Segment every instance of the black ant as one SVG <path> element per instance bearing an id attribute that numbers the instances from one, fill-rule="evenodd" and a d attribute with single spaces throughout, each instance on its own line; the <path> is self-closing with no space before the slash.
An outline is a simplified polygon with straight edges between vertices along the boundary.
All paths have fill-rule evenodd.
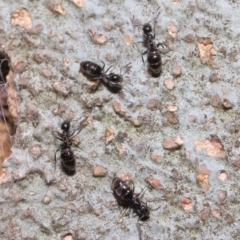
<path id="1" fill-rule="evenodd" d="M 144 221 L 148 220 L 150 216 L 150 212 L 148 207 L 146 203 L 145 203 L 140 200 L 142 193 L 135 194 L 134 191 L 134 186 L 132 190 L 126 182 L 117 177 L 115 177 L 112 182 L 111 189 L 112 187 L 114 197 L 115 197 L 119 205 L 125 208 L 129 208 L 133 209 L 133 211 L 139 218 L 139 220 Z"/>
<path id="2" fill-rule="evenodd" d="M 107 73 L 112 66 L 111 66 L 105 71 L 104 72 L 105 65 L 104 61 L 102 67 L 99 65 L 93 62 L 89 61 L 84 61 L 80 63 L 80 68 L 79 72 L 80 72 L 91 81 L 95 81 L 96 83 L 97 88 L 100 82 L 107 87 L 109 91 L 113 93 L 117 93 L 123 89 L 123 87 L 121 83 L 123 82 L 123 74 L 116 74 L 112 72 L 108 75 Z M 126 69 L 130 67 L 130 63 L 125 66 Z"/>
<path id="3" fill-rule="evenodd" d="M 61 141 L 62 141 L 61 145 L 60 145 L 59 149 L 56 150 L 55 155 L 55 167 L 56 165 L 56 155 L 58 151 L 60 151 L 61 163 L 62 168 L 65 173 L 70 176 L 74 175 L 75 173 L 76 163 L 74 154 L 71 148 L 72 144 L 72 138 L 78 134 L 82 129 L 82 127 L 80 127 L 77 131 L 77 133 L 73 132 L 71 134 L 70 129 L 70 121 L 65 120 L 61 125 L 61 127 L 62 133 L 58 132 L 57 131 L 58 136 L 55 137 Z"/>
<path id="4" fill-rule="evenodd" d="M 166 45 L 162 43 L 158 43 L 156 44 L 154 40 L 155 40 L 155 30 L 156 20 L 158 17 L 160 13 L 160 11 L 154 19 L 154 25 L 153 29 L 150 23 L 152 20 L 149 22 L 144 24 L 142 28 L 143 34 L 143 42 L 138 42 L 143 44 L 147 49 L 143 54 L 142 52 L 142 60 L 144 64 L 144 62 L 143 55 L 147 54 L 147 57 L 148 67 L 151 72 L 153 77 L 159 77 L 162 71 L 162 64 L 161 53 L 166 53 L 166 51 L 159 50 L 158 47 L 161 46 L 163 47 L 166 46 Z"/>

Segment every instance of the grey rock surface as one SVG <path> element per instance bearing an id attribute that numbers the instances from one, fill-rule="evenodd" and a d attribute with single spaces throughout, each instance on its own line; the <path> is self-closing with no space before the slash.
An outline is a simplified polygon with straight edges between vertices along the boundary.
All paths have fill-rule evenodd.
<path id="1" fill-rule="evenodd" d="M 238 111 L 240 91 L 239 61 L 240 37 L 239 10 L 240 6 L 237 1 L 176 1 L 149 1 L 145 0 L 109 1 L 85 0 L 84 7 L 79 7 L 69 0 L 59 1 L 1 0 L 0 29 L 1 42 L 14 64 L 21 60 L 25 68 L 15 71 L 14 76 L 19 97 L 19 118 L 11 157 L 3 163 L 6 173 L 1 179 L 0 192 L 0 238 L 4 240 L 37 239 L 104 239 L 108 240 L 139 239 L 163 240 L 172 239 L 240 239 L 239 188 L 239 137 L 240 116 Z M 79 147 L 72 147 L 77 161 L 76 174 L 70 178 L 61 170 L 58 153 L 56 169 L 54 165 L 54 155 L 60 143 L 54 136 L 55 131 L 59 131 L 62 120 L 73 116 L 72 129 L 78 129 L 79 118 L 87 111 L 91 120 L 78 135 L 80 139 Z M 122 177 L 130 176 L 134 183 L 136 193 L 147 187 L 142 200 L 152 209 L 150 219 L 141 223 L 131 213 L 120 211 L 110 189 L 112 178 L 116 175 Z M 138 50 L 133 44 L 142 40 L 141 25 L 153 19 L 160 10 L 156 26 L 156 41 L 163 42 L 172 50 L 161 56 L 164 63 L 162 75 L 158 79 L 150 76 Z M 112 71 L 119 73 L 121 68 L 131 61 L 132 68 L 123 77 L 124 90 L 118 94 L 112 94 L 103 85 L 94 93 L 89 91 L 90 82 L 79 72 L 79 62 L 89 60 L 100 64 L 103 60 L 107 66 L 113 65 Z M 12 13 L 20 7 L 25 7 L 31 16 L 32 26 L 29 31 L 11 23 Z M 106 175 L 99 177 L 93 176 L 93 168 L 96 164 L 106 169 Z M 222 102 L 225 98 L 232 104 L 230 110 L 212 100 L 217 93 Z M 115 113 L 113 106 L 117 102 L 129 114 L 127 118 Z M 100 44 L 91 39 L 90 33 L 102 34 L 100 41 L 106 37 L 106 42 Z M 104 132 L 110 128 L 114 131 L 114 138 L 107 143 Z M 172 137 L 172 143 L 165 149 L 162 144 L 167 137 Z M 62 14 L 53 9 L 58 5 L 63 7 Z M 64 109 L 60 117 L 55 113 L 60 108 Z M 134 27 L 133 15 L 140 27 Z M 212 81 L 211 74 L 217 74 L 217 80 Z M 142 44 L 137 44 L 141 51 L 145 50 Z"/>

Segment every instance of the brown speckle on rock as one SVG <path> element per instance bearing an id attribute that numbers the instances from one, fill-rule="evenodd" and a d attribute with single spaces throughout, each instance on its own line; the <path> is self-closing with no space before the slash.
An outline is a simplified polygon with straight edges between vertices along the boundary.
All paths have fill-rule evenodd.
<path id="1" fill-rule="evenodd" d="M 172 75 L 176 78 L 180 76 L 182 72 L 181 69 L 181 67 L 180 66 L 177 66 L 173 67 L 172 71 Z"/>
<path id="2" fill-rule="evenodd" d="M 182 197 L 180 200 L 180 202 L 182 206 L 185 211 L 191 211 L 193 207 L 192 204 L 192 200 L 190 198 Z"/>
<path id="3" fill-rule="evenodd" d="M 52 4 L 52 3 L 48 1 L 47 4 L 48 7 L 51 11 L 59 13 L 63 15 L 66 15 L 66 10 L 64 9 L 63 8 L 60 4 Z"/>
<path id="4" fill-rule="evenodd" d="M 128 181 L 133 179 L 131 178 L 133 178 L 131 173 L 121 173 L 119 177 L 124 181 Z"/>
<path id="5" fill-rule="evenodd" d="M 155 179 L 151 176 L 150 176 L 146 178 L 145 181 L 150 184 L 153 188 L 158 189 L 162 189 L 163 188 L 159 180 Z"/>
<path id="6" fill-rule="evenodd" d="M 42 75 L 47 78 L 50 78 L 52 75 L 52 73 L 50 69 L 46 68 L 42 70 Z"/>
<path id="7" fill-rule="evenodd" d="M 231 162 L 233 166 L 238 167 L 240 166 L 240 156 L 239 154 L 237 160 L 234 160 Z"/>
<path id="8" fill-rule="evenodd" d="M 14 72 L 20 73 L 23 72 L 26 66 L 26 62 L 22 59 L 16 59 L 13 63 L 13 64 L 12 68 Z"/>
<path id="9" fill-rule="evenodd" d="M 78 7 L 83 7 L 85 4 L 86 3 L 82 0 L 69 0 L 71 1 Z"/>
<path id="10" fill-rule="evenodd" d="M 228 92 L 226 88 L 222 88 L 222 92 L 225 96 Z"/>
<path id="11" fill-rule="evenodd" d="M 63 65 L 65 66 L 69 66 L 70 64 L 70 63 L 69 59 L 65 58 L 63 60 Z"/>
<path id="12" fill-rule="evenodd" d="M 126 154 L 126 149 L 122 144 L 118 144 L 115 148 L 116 148 L 118 156 L 121 157 L 125 156 Z"/>
<path id="13" fill-rule="evenodd" d="M 222 103 L 221 99 L 218 94 L 215 94 L 212 99 L 212 106 L 216 108 L 221 108 L 222 107 Z"/>
<path id="14" fill-rule="evenodd" d="M 55 82 L 55 84 L 54 82 L 52 86 L 55 91 L 64 95 L 63 92 L 64 94 L 62 87 L 62 86 L 60 82 Z"/>
<path id="15" fill-rule="evenodd" d="M 114 100 L 113 105 L 114 111 L 121 116 L 125 117 L 126 119 L 130 120 L 131 118 L 130 114 L 123 108 L 119 102 L 115 101 Z"/>
<path id="16" fill-rule="evenodd" d="M 168 105 L 167 107 L 168 111 L 173 112 L 174 112 L 178 110 L 178 107 L 174 105 Z"/>
<path id="17" fill-rule="evenodd" d="M 45 204 L 49 204 L 51 201 L 51 200 L 50 196 L 46 195 L 43 200 L 44 205 Z"/>
<path id="18" fill-rule="evenodd" d="M 102 34 L 98 34 L 93 31 L 94 30 L 89 29 L 88 32 L 90 36 L 92 41 L 95 43 L 100 44 L 104 44 L 107 40 L 107 38 Z"/>
<path id="19" fill-rule="evenodd" d="M 26 8 L 17 8 L 12 14 L 11 19 L 11 23 L 14 25 L 18 25 L 24 28 L 25 30 L 30 31 L 30 30 L 32 27 L 32 21 L 31 16 L 29 12 Z"/>
<path id="20" fill-rule="evenodd" d="M 140 120 L 138 119 L 133 119 L 132 122 L 135 127 L 140 127 L 142 124 Z"/>
<path id="21" fill-rule="evenodd" d="M 227 110 L 232 108 L 233 106 L 233 104 L 227 99 L 223 99 L 222 106 L 223 104 L 224 109 L 226 109 Z"/>
<path id="22" fill-rule="evenodd" d="M 172 171 L 172 176 L 171 177 L 174 181 L 178 181 L 179 177 L 179 173 L 178 172 L 175 168 L 173 169 L 172 169 L 171 173 Z"/>
<path id="23" fill-rule="evenodd" d="M 200 166 L 200 170 L 196 178 L 198 182 L 201 186 L 204 191 L 208 191 L 210 186 L 208 179 L 209 179 L 209 176 L 211 172 L 206 166 L 207 165 L 203 164 Z"/>
<path id="24" fill-rule="evenodd" d="M 217 176 L 220 181 L 225 181 L 227 178 L 227 174 L 225 170 L 222 170 L 218 171 L 218 172 Z"/>
<path id="25" fill-rule="evenodd" d="M 33 155 L 37 157 L 39 157 L 41 153 L 41 146 L 38 144 L 37 144 L 33 146 L 29 149 L 29 152 Z"/>
<path id="26" fill-rule="evenodd" d="M 196 39 L 195 38 L 192 34 L 188 34 L 183 38 L 186 42 L 191 43 L 193 43 Z"/>
<path id="27" fill-rule="evenodd" d="M 167 89 L 172 90 L 174 87 L 175 86 L 173 80 L 170 78 L 169 78 L 164 81 L 164 82 L 167 88 Z"/>
<path id="28" fill-rule="evenodd" d="M 218 74 L 216 73 L 212 73 L 214 74 L 211 74 L 209 78 L 210 82 L 216 82 L 218 79 Z"/>
<path id="29" fill-rule="evenodd" d="M 34 27 L 33 31 L 36 35 L 37 34 L 41 32 L 42 32 L 43 28 L 43 25 L 42 24 L 38 24 Z"/>
<path id="30" fill-rule="evenodd" d="M 113 61 L 114 59 L 111 53 L 107 53 L 106 55 L 106 59 L 109 61 Z"/>
<path id="31" fill-rule="evenodd" d="M 178 123 L 178 117 L 175 113 L 168 111 L 163 115 L 165 115 L 170 123 L 174 124 Z"/>
<path id="32" fill-rule="evenodd" d="M 115 134 L 114 133 L 112 128 L 107 128 L 105 132 L 105 139 L 107 144 L 113 139 Z"/>
<path id="33" fill-rule="evenodd" d="M 209 62 L 213 65 L 213 61 L 217 53 L 215 49 L 213 47 L 213 43 L 209 37 L 199 37 L 198 40 L 198 46 L 200 53 L 200 57 L 202 64 Z"/>
<path id="34" fill-rule="evenodd" d="M 214 217 L 219 218 L 220 218 L 221 213 L 219 209 L 213 209 L 211 212 Z"/>
<path id="35" fill-rule="evenodd" d="M 171 22 L 169 23 L 167 29 L 168 27 L 168 32 L 171 37 L 175 38 L 177 34 L 177 27 L 174 22 Z"/>
<path id="36" fill-rule="evenodd" d="M 128 46 L 132 43 L 133 37 L 130 35 L 125 35 L 124 37 L 124 41 L 127 46 Z"/>
<path id="37" fill-rule="evenodd" d="M 221 190 L 220 192 L 219 190 L 218 197 L 220 201 L 224 201 L 226 199 L 227 193 L 225 190 Z"/>
<path id="38" fill-rule="evenodd" d="M 34 53 L 33 57 L 33 61 L 34 60 L 38 63 L 44 62 L 43 61 L 43 56 L 41 56 L 41 54 L 37 52 L 38 53 Z"/>
<path id="39" fill-rule="evenodd" d="M 209 218 L 211 210 L 210 205 L 207 203 L 206 205 L 205 203 L 201 212 L 201 220 L 207 220 Z"/>
<path id="40" fill-rule="evenodd" d="M 224 147 L 222 144 L 220 139 L 215 135 L 211 135 L 211 138 L 206 140 L 204 141 L 206 142 L 202 142 L 198 140 L 195 140 L 194 142 L 195 146 L 194 150 L 198 152 L 199 152 L 203 149 L 205 149 L 207 152 L 208 156 L 223 158 L 227 157 L 226 156 L 226 150 L 225 152 Z"/>
<path id="41" fill-rule="evenodd" d="M 154 154 L 153 153 L 151 157 L 154 162 L 159 163 L 161 162 L 162 158 L 162 156 Z"/>
<path id="42" fill-rule="evenodd" d="M 112 30 L 113 26 L 111 24 L 107 23 L 105 23 L 104 26 L 105 29 L 109 31 Z"/>
<path id="43" fill-rule="evenodd" d="M 95 101 L 95 105 L 98 107 L 102 107 L 103 103 L 101 99 L 99 98 L 98 97 Z"/>
<path id="44" fill-rule="evenodd" d="M 107 173 L 106 169 L 103 167 L 98 165 L 94 165 L 92 168 L 93 177 L 105 177 Z"/>
<path id="45" fill-rule="evenodd" d="M 94 211 L 94 212 L 96 216 L 100 216 L 103 212 L 103 208 L 102 207 L 98 209 Z"/>
<path id="46" fill-rule="evenodd" d="M 182 138 L 181 137 L 177 137 L 175 140 L 173 137 L 168 137 L 164 139 L 163 144 L 164 149 L 169 150 L 174 150 L 178 149 L 182 146 L 184 142 Z"/>
<path id="47" fill-rule="evenodd" d="M 229 214 L 227 214 L 225 218 L 226 222 L 230 224 L 232 224 L 234 222 L 234 218 Z"/>
<path id="48" fill-rule="evenodd" d="M 151 109 L 155 108 L 157 101 L 156 99 L 150 99 L 148 102 L 147 106 L 150 110 Z"/>

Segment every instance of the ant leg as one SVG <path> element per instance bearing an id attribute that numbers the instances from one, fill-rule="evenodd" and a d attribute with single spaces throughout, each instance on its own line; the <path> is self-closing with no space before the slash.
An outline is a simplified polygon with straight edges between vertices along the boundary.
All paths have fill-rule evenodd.
<path id="1" fill-rule="evenodd" d="M 95 81 L 95 83 L 89 88 L 93 91 L 96 91 L 98 88 L 100 84 L 100 80 L 99 80 Z M 101 79 L 101 77 L 98 78 Z"/>
<path id="2" fill-rule="evenodd" d="M 143 196 L 146 189 L 146 187 L 145 187 L 140 191 L 142 192 L 138 193 L 134 196 L 137 196 L 135 197 L 139 199 Z"/>
<path id="3" fill-rule="evenodd" d="M 153 35 L 155 39 L 155 29 L 155 28 L 157 20 L 160 14 L 160 11 L 159 11 L 154 19 L 154 32 L 153 30 L 154 34 L 154 35 Z M 159 8 L 158 7 L 158 9 L 159 9 Z"/>
<path id="4" fill-rule="evenodd" d="M 102 70 L 103 71 L 105 67 L 105 63 L 101 60 L 99 61 L 101 61 L 103 65 Z"/>
<path id="5" fill-rule="evenodd" d="M 109 70 L 109 69 L 113 67 L 113 65 L 111 65 L 105 72 L 106 74 Z"/>
<path id="6" fill-rule="evenodd" d="M 143 55 L 144 55 L 149 51 L 147 50 L 143 53 L 142 54 L 142 59 L 143 63 L 145 63 L 144 60 Z"/>
<path id="7" fill-rule="evenodd" d="M 162 47 L 161 51 L 159 48 L 159 51 L 163 54 L 165 54 L 169 52 L 170 50 L 168 46 L 164 43 L 159 43 L 158 42 L 157 47 L 161 46 Z M 166 50 L 162 50 L 166 47 L 167 49 Z"/>
<path id="8" fill-rule="evenodd" d="M 129 63 L 122 67 L 121 67 L 120 71 L 120 75 L 124 75 L 125 74 L 130 70 L 132 66 L 131 67 L 131 62 L 129 62 Z M 123 67 L 125 70 L 125 71 L 123 74 L 122 71 Z"/>
<path id="9" fill-rule="evenodd" d="M 55 155 L 55 160 L 54 167 L 56 171 L 56 156 L 57 152 L 62 148 L 58 148 L 60 149 L 56 150 Z"/>
<path id="10" fill-rule="evenodd" d="M 141 54 L 142 56 L 142 60 L 144 64 L 143 54 L 144 55 L 149 51 L 147 50 L 143 53 L 142 54 L 136 43 L 133 43 L 134 46 L 135 44 L 138 50 Z M 142 43 L 144 43 L 143 41 Z"/>
<path id="11" fill-rule="evenodd" d="M 139 234 L 139 239 L 142 240 L 142 233 L 140 227 L 139 219 L 138 218 L 137 227 Z"/>

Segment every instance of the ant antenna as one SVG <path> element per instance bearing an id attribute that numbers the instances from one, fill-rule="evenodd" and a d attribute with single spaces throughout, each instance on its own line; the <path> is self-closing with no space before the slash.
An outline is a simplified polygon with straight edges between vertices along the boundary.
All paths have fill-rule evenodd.
<path id="1" fill-rule="evenodd" d="M 122 67 L 121 67 L 120 71 L 120 75 L 123 75 L 127 73 L 128 71 L 129 73 L 129 69 L 130 70 L 132 66 L 131 67 L 131 62 L 129 62 L 129 63 Z M 125 69 L 125 72 L 123 73 L 122 74 L 122 69 Z"/>

